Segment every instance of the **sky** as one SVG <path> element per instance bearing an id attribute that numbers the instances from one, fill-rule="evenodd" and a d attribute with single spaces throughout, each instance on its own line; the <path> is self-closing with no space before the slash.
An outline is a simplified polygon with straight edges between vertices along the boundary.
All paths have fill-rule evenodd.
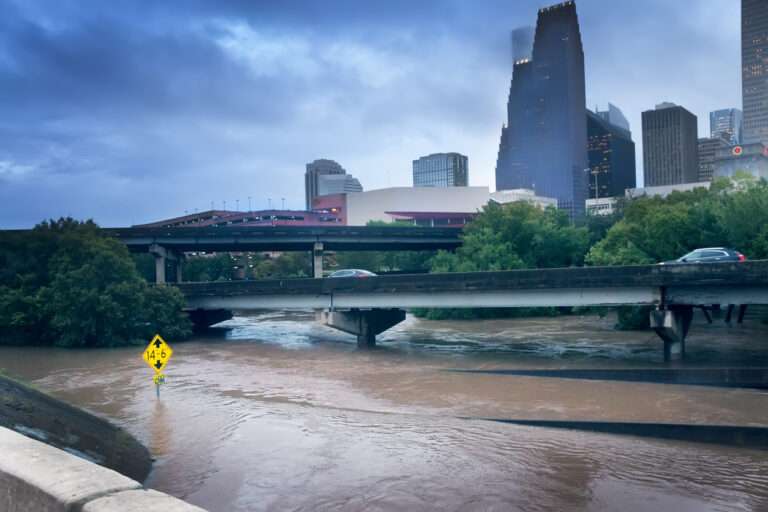
<path id="1" fill-rule="evenodd" d="M 126 226 L 222 206 L 258 209 L 271 205 L 303 209 L 305 164 L 319 158 L 335 159 L 367 189 L 411 185 L 411 160 L 430 153 L 455 151 L 469 156 L 470 185 L 494 187 L 494 169 L 511 75 L 510 30 L 535 23 L 537 9 L 551 2 L 523 0 L 322 0 L 212 0 L 116 1 L 86 0 L 0 0 L 0 228 L 26 228 L 50 217 L 92 218 L 103 226 Z M 635 0 L 576 0 L 585 55 L 587 107 L 618 105 L 629 119 L 638 157 L 638 182 L 642 184 L 641 112 L 665 100 L 680 104 L 698 116 L 700 137 L 709 134 L 708 111 L 741 106 L 740 63 L 740 12 L 738 0 Z"/>

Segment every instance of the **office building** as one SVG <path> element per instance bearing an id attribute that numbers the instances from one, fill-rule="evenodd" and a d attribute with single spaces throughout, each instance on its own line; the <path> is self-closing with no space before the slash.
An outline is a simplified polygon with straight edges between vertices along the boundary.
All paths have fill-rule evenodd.
<path id="1" fill-rule="evenodd" d="M 625 198 L 630 199 L 637 198 L 646 196 L 651 197 L 659 197 L 664 198 L 675 192 L 682 192 L 691 191 L 700 188 L 709 189 L 711 182 L 693 182 L 680 184 L 657 186 L 647 186 L 639 188 L 628 189 L 625 193 Z"/>
<path id="2" fill-rule="evenodd" d="M 363 188 L 358 179 L 348 174 L 339 175 L 337 174 L 331 174 L 329 175 L 319 175 L 317 178 L 317 196 L 321 196 L 334 194 L 354 192 L 362 192 Z"/>
<path id="3" fill-rule="evenodd" d="M 586 110 L 587 125 L 588 181 L 588 198 L 592 199 L 622 196 L 627 188 L 632 188 L 636 187 L 635 170 L 635 145 L 631 138 L 631 134 L 627 120 L 618 108 L 609 103 L 609 110 L 593 112 Z"/>
<path id="4" fill-rule="evenodd" d="M 464 187 L 468 186 L 468 158 L 458 153 L 437 153 L 422 157 L 412 162 L 413 174 L 413 187 Z"/>
<path id="5" fill-rule="evenodd" d="M 698 182 L 711 181 L 713 177 L 715 168 L 715 158 L 717 150 L 722 148 L 726 149 L 730 147 L 730 142 L 723 137 L 730 137 L 726 132 L 719 135 L 707 138 L 698 138 L 698 145 L 699 167 L 698 178 Z"/>
<path id="6" fill-rule="evenodd" d="M 642 119 L 643 155 L 645 186 L 657 186 L 696 182 L 699 174 L 698 153 L 697 117 L 681 106 L 666 102 L 657 105 L 655 109 L 643 112 Z"/>
<path id="7" fill-rule="evenodd" d="M 534 34 L 534 28 L 531 26 L 524 26 L 513 30 L 511 34 L 512 50 L 513 63 L 519 61 L 526 60 L 530 60 L 532 57 Z"/>
<path id="8" fill-rule="evenodd" d="M 550 207 L 557 208 L 558 204 L 556 199 L 536 195 L 534 191 L 529 189 L 512 189 L 510 190 L 503 190 L 494 192 L 490 194 L 490 201 L 501 204 L 506 204 L 516 202 L 526 202 L 543 209 Z"/>
<path id="9" fill-rule="evenodd" d="M 335 161 L 327 159 L 319 159 L 307 164 L 306 163 L 305 184 L 305 198 L 307 211 L 311 209 L 314 198 L 321 194 L 320 189 L 322 180 L 321 177 L 346 175 L 345 169 Z M 351 181 L 339 178 L 337 185 L 342 187 L 349 186 L 355 186 L 355 181 L 359 187 L 357 180 Z M 329 188 L 337 189 L 330 183 L 334 180 L 326 180 L 323 186 L 327 189 Z"/>
<path id="10" fill-rule="evenodd" d="M 714 111 L 709 113 L 710 121 L 710 138 L 722 138 L 728 141 L 730 145 L 736 145 L 742 142 L 742 111 L 731 107 L 731 109 L 723 109 Z"/>
<path id="11" fill-rule="evenodd" d="M 596 106 L 594 113 L 600 118 L 614 126 L 621 128 L 627 132 L 630 132 L 630 126 L 628 121 L 621 110 L 617 107 L 609 102 L 607 111 L 600 111 Z"/>
<path id="12" fill-rule="evenodd" d="M 759 179 L 762 178 L 768 180 L 768 149 L 763 143 L 753 143 L 728 147 L 717 148 L 714 160 L 714 177 L 727 177 L 731 178 L 740 172 L 746 172 Z"/>
<path id="13" fill-rule="evenodd" d="M 567 210 L 572 217 L 583 215 L 586 196 L 587 143 L 584 65 L 584 59 L 575 2 L 569 1 L 539 10 L 530 60 L 525 58 L 514 62 L 507 108 L 507 122 L 502 128 L 496 168 L 496 190 L 525 188 L 534 190 L 537 195 L 557 198 L 559 207 Z"/>
<path id="14" fill-rule="evenodd" d="M 742 144 L 750 144 L 759 142 L 768 143 L 768 2 L 764 0 L 741 0 L 742 74 L 743 125 Z"/>

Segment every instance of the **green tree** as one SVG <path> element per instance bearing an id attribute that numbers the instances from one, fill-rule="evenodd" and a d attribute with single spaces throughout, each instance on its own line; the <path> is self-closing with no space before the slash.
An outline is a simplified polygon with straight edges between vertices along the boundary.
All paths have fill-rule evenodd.
<path id="1" fill-rule="evenodd" d="M 2 258 L 14 271 L 2 274 L 0 285 L 0 335 L 5 342 L 22 343 L 53 344 L 64 346 L 109 346 L 138 342 L 148 339 L 156 331 L 170 338 L 187 336 L 190 331 L 190 322 L 183 312 L 184 300 L 179 291 L 170 287 L 151 287 L 140 275 L 125 246 L 116 240 L 103 235 L 95 224 L 89 221 L 81 223 L 68 218 L 39 224 L 31 232 L 15 235 L 5 247 Z"/>

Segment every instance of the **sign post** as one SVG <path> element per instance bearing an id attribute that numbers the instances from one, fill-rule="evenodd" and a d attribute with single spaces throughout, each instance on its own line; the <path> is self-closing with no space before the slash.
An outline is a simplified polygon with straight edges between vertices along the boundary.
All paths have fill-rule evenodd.
<path id="1" fill-rule="evenodd" d="M 156 389 L 156 393 L 158 400 L 160 395 L 160 385 L 165 383 L 165 376 L 162 372 L 173 354 L 173 350 L 163 339 L 159 334 L 156 334 L 148 345 L 143 353 L 143 359 L 155 372 L 153 379 Z"/>

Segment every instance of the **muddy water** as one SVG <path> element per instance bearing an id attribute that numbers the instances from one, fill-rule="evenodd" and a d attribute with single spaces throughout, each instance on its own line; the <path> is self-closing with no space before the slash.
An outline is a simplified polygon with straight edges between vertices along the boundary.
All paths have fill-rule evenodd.
<path id="1" fill-rule="evenodd" d="M 276 510 L 524 510 L 649 511 L 768 510 L 768 451 L 694 443 L 510 425 L 459 417 L 682 422 L 768 426 L 768 395 L 765 391 L 621 382 L 589 381 L 452 372 L 448 369 L 581 368 L 635 368 L 661 365 L 660 342 L 650 333 L 622 333 L 611 330 L 612 320 L 594 317 L 480 322 L 427 322 L 411 318 L 382 337 L 379 350 L 356 352 L 351 337 L 313 325 L 307 315 L 268 314 L 234 318 L 227 333 L 177 344 L 160 401 L 155 399 L 149 371 L 140 358 L 141 348 L 86 351 L 0 348 L 0 368 L 122 425 L 146 443 L 157 460 L 147 485 L 215 511 Z M 768 331 L 753 325 L 731 327 L 694 325 L 685 367 L 768 366 Z"/>

